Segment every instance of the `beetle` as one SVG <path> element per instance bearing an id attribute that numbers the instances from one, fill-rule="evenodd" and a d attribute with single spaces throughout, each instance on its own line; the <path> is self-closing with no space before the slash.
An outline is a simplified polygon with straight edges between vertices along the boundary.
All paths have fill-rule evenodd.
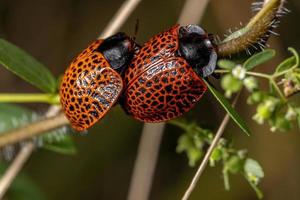
<path id="1" fill-rule="evenodd" d="M 135 54 L 123 77 L 125 88 L 120 100 L 120 102 L 125 112 L 132 116 L 136 119 L 145 122 L 160 122 L 170 120 L 180 116 L 193 108 L 195 104 L 199 101 L 207 89 L 206 85 L 202 79 L 212 74 L 216 66 L 217 58 L 217 50 L 210 36 L 200 27 L 196 25 L 189 25 L 185 26 L 175 25 L 168 30 L 156 35 L 143 45 L 139 52 Z"/>
<path id="2" fill-rule="evenodd" d="M 60 88 L 60 100 L 64 113 L 69 120 L 73 128 L 78 131 L 83 131 L 89 128 L 104 116 L 117 101 L 123 89 L 123 81 L 120 74 L 124 71 L 128 64 L 132 59 L 137 46 L 133 40 L 124 33 L 118 33 L 106 39 L 100 39 L 93 42 L 85 49 L 73 60 L 63 76 Z"/>

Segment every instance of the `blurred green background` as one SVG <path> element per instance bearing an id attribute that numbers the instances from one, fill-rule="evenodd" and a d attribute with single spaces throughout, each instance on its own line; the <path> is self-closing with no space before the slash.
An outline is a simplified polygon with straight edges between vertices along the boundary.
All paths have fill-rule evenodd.
<path id="1" fill-rule="evenodd" d="M 127 194 L 141 131 L 143 124 L 132 119 L 124 113 L 117 105 L 104 119 L 90 130 L 89 134 L 82 136 L 74 135 L 78 151 L 76 156 L 66 156 L 43 150 L 39 150 L 33 154 L 23 171 L 39 186 L 47 199 L 125 199 Z M 24 49 L 46 65 L 57 76 L 62 74 L 73 57 L 97 37 L 121 4 L 123 0 L 0 0 L 0 36 Z M 280 200 L 284 199 L 295 200 L 300 200 L 300 137 L 299 130 L 283 134 L 279 133 L 270 133 L 268 126 L 260 126 L 251 120 L 254 110 L 245 103 L 248 94 L 244 93 L 237 107 L 241 114 L 248 123 L 253 133 L 251 137 L 246 137 L 234 124 L 230 124 L 225 135 L 232 139 L 236 147 L 249 149 L 249 155 L 259 161 L 265 170 L 265 177 L 262 183 L 262 188 L 265 194 L 265 199 L 272 200 Z M 163 138 L 151 193 L 151 199 L 180 199 L 197 168 L 190 168 L 184 154 L 177 154 L 175 150 L 178 137 L 182 131 L 172 126 L 167 126 Z M 155 34 L 166 29 L 176 22 L 185 0 L 143 0 L 121 30 L 130 34 L 134 33 L 136 18 L 140 21 L 137 39 L 138 43 L 142 43 Z M 251 16 L 250 7 L 252 1 L 248 0 L 212 0 L 204 16 L 201 26 L 210 32 L 222 36 L 228 28 L 239 27 L 240 22 L 246 23 Z M 256 199 L 255 194 L 243 177 L 238 175 L 231 178 L 231 191 L 227 192 L 224 190 L 220 167 L 210 168 L 208 167 L 192 195 L 191 199 L 207 199 L 211 200 L 224 199 L 236 200 L 241 199 Z M 293 12 L 281 19 L 282 23 L 277 31 L 281 36 L 271 38 L 270 45 L 278 51 L 277 59 L 263 67 L 262 71 L 269 72 L 279 61 L 288 56 L 287 47 L 292 46 L 300 51 L 300 4 L 299 0 L 290 0 L 286 6 Z M 192 112 L 187 113 L 184 117 L 195 120 L 206 127 L 216 128 L 224 114 L 223 110 L 208 93 Z M 37 92 L 37 90 L 3 68 L 0 68 L 0 92 Z M 41 113 L 47 109 L 47 105 L 26 105 Z"/>

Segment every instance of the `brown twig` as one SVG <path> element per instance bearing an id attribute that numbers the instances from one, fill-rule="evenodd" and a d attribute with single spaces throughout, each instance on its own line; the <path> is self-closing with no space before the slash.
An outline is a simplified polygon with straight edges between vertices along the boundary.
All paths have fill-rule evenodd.
<path id="1" fill-rule="evenodd" d="M 229 121 L 229 114 L 227 113 L 223 119 L 217 131 L 215 136 L 206 153 L 198 169 L 191 182 L 182 199 L 183 200 L 188 200 L 197 183 L 205 168 L 214 149 L 217 145 Z M 233 102 L 232 105 L 234 107 L 239 97 L 240 93 L 238 93 Z"/>
<path id="2" fill-rule="evenodd" d="M 134 169 L 130 186 L 127 199 L 130 200 L 147 200 L 151 189 L 152 181 L 157 161 L 158 154 L 161 140 L 165 126 L 165 123 L 153 124 L 145 124 L 143 130 L 141 134 L 141 138 L 135 163 Z M 195 0 L 186 0 L 178 20 L 178 24 L 197 24 L 201 19 L 203 15 L 209 0 L 201 0 L 203 1 Z"/>
<path id="3" fill-rule="evenodd" d="M 5 173 L 2 177 L 0 181 L 0 198 L 1 200 L 4 196 L 7 190 L 13 181 L 16 176 L 22 168 L 25 163 L 30 156 L 33 150 L 34 150 L 34 146 L 33 142 L 30 142 L 24 146 L 20 151 Z"/>
<path id="4" fill-rule="evenodd" d="M 141 200 L 148 199 L 151 187 L 151 185 L 155 169 L 156 162 L 162 137 L 165 124 L 163 123 L 159 123 L 154 126 L 151 124 L 145 124 L 143 128 L 139 146 L 138 153 L 135 164 L 131 181 L 129 193 L 127 199 L 130 200 Z"/>
<path id="5" fill-rule="evenodd" d="M 1 200 L 4 196 L 7 190 L 19 172 L 23 167 L 26 162 L 27 161 L 34 150 L 35 145 L 33 141 L 28 141 L 22 148 L 12 163 L 6 171 L 4 175 L 2 177 L 0 181 L 0 198 Z M 54 116 L 58 113 L 60 109 L 56 106 L 52 106 L 46 113 L 46 117 L 49 117 Z"/>
<path id="6" fill-rule="evenodd" d="M 29 124 L 23 127 L 18 128 L 4 133 L 0 138 L 0 148 L 1 148 L 6 145 L 15 143 L 26 139 L 31 138 L 47 131 L 55 129 L 55 128 L 63 126 L 69 123 L 63 113 L 61 113 L 53 117 L 47 118 L 43 120 L 38 121 L 34 123 Z"/>
<path id="7" fill-rule="evenodd" d="M 130 15 L 135 9 L 141 1 L 142 0 L 126 0 L 119 9 L 114 16 L 107 25 L 104 30 L 99 37 L 100 38 L 105 38 L 113 34 L 123 25 Z"/>

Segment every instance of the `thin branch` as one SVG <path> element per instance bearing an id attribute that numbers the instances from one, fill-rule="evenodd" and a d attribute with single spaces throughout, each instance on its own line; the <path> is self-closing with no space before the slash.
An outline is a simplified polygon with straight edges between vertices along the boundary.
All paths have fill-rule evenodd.
<path id="1" fill-rule="evenodd" d="M 207 151 L 198 169 L 191 182 L 182 199 L 183 200 L 188 200 L 197 183 L 205 168 L 214 149 L 217 145 L 230 119 L 228 113 L 227 113 L 223 119 L 212 142 Z M 238 93 L 234 100 L 232 105 L 234 107 L 239 97 L 240 93 Z"/>
<path id="2" fill-rule="evenodd" d="M 105 38 L 113 34 L 123 25 L 130 15 L 141 1 L 142 0 L 129 0 L 125 1 L 116 13 L 115 15 L 107 25 L 104 30 L 99 37 L 100 38 Z"/>
<path id="3" fill-rule="evenodd" d="M 33 150 L 34 150 L 34 146 L 33 142 L 30 142 L 27 144 L 22 148 L 17 156 L 9 167 L 6 171 L 4 175 L 2 177 L 0 181 L 0 198 L 1 200 L 4 196 L 6 192 L 16 176 L 22 168 L 25 163 L 30 156 Z"/>
<path id="4" fill-rule="evenodd" d="M 165 123 L 159 123 L 154 126 L 151 124 L 145 124 L 143 129 L 137 156 L 130 186 L 130 191 L 127 198 L 129 200 L 141 200 L 148 199 L 151 187 L 151 185 L 155 169 L 156 162 L 158 153 L 159 152 L 159 148 L 163 134 Z"/>
<path id="5" fill-rule="evenodd" d="M 10 131 L 4 132 L 6 133 L 1 134 L 0 141 L 0 148 L 1 148 L 6 145 L 15 143 L 23 140 L 28 139 L 41 134 L 47 131 L 55 129 L 55 128 L 63 126 L 69 123 L 69 121 L 68 121 L 63 113 L 61 113 L 53 117 L 47 118 L 43 120 L 43 119 L 34 123 L 29 124 L 19 128 Z"/>
<path id="6" fill-rule="evenodd" d="M 141 134 L 141 138 L 135 163 L 134 169 L 130 186 L 127 199 L 130 200 L 148 200 L 151 188 L 154 173 L 157 161 L 160 145 L 161 140 L 165 126 L 165 123 L 153 124 L 149 124 L 145 123 L 143 130 Z M 206 7 L 210 0 L 201 0 L 203 1 L 195 0 L 186 0 L 180 15 L 178 19 L 178 24 L 197 24 L 201 19 L 204 13 Z"/>
<path id="7" fill-rule="evenodd" d="M 12 163 L 6 171 L 4 175 L 2 177 L 0 181 L 0 198 L 1 200 L 4 196 L 7 190 L 12 183 L 15 178 L 26 162 L 27 161 L 34 150 L 35 145 L 33 141 L 28 141 L 22 148 Z M 49 117 L 54 116 L 58 113 L 60 109 L 56 106 L 53 106 L 47 111 L 46 116 Z"/>

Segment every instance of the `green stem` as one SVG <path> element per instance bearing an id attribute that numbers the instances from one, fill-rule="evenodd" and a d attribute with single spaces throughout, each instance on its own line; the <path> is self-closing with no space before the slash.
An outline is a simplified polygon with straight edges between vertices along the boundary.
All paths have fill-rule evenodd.
<path id="1" fill-rule="evenodd" d="M 39 103 L 58 104 L 59 102 L 59 95 L 57 94 L 48 94 L 30 93 L 0 93 L 0 103 Z"/>
<path id="2" fill-rule="evenodd" d="M 289 51 L 292 52 L 293 56 L 294 54 L 295 61 L 295 65 L 292 67 L 288 69 L 281 72 L 277 73 L 274 74 L 273 77 L 275 79 L 283 75 L 284 75 L 289 72 L 295 69 L 299 66 L 300 63 L 299 56 L 296 50 L 292 48 L 288 48 Z"/>
<path id="3" fill-rule="evenodd" d="M 265 78 L 269 80 L 273 77 L 270 75 L 257 72 L 253 72 L 247 71 L 246 74 L 249 75 L 250 75 L 258 77 Z M 230 73 L 232 71 L 228 70 L 218 69 L 219 70 L 215 70 L 214 73 L 218 73 L 222 74 L 226 73 Z"/>
<path id="4" fill-rule="evenodd" d="M 277 76 L 273 75 L 265 74 L 256 72 L 252 72 L 248 71 L 246 73 L 247 75 L 251 75 L 254 76 L 268 79 L 273 86 L 280 97 L 285 103 L 287 101 L 285 97 L 276 83 L 275 80 Z M 230 73 L 230 70 L 224 70 L 220 69 L 222 70 L 216 70 L 213 72 L 218 73 Z M 291 69 L 293 68 L 289 69 L 289 70 L 293 70 Z M 287 69 L 286 71 L 288 71 Z"/>
<path id="5" fill-rule="evenodd" d="M 261 73 L 255 72 L 246 72 L 247 75 L 250 75 L 258 77 L 265 78 L 270 80 L 272 77 L 271 75 Z"/>
<path id="6" fill-rule="evenodd" d="M 262 191 L 258 188 L 256 184 L 255 184 L 250 180 L 249 179 L 245 173 L 244 176 L 250 185 L 256 193 L 257 197 L 260 199 L 262 199 L 264 195 L 263 195 Z"/>
<path id="7" fill-rule="evenodd" d="M 271 77 L 270 82 L 273 86 L 278 94 L 281 98 L 283 102 L 286 102 L 287 101 L 285 97 L 278 86 L 273 78 L 272 79 Z"/>
<path id="8" fill-rule="evenodd" d="M 230 189 L 230 185 L 229 181 L 228 170 L 227 169 L 223 169 L 222 174 L 223 174 L 223 178 L 225 190 L 229 191 Z"/>

